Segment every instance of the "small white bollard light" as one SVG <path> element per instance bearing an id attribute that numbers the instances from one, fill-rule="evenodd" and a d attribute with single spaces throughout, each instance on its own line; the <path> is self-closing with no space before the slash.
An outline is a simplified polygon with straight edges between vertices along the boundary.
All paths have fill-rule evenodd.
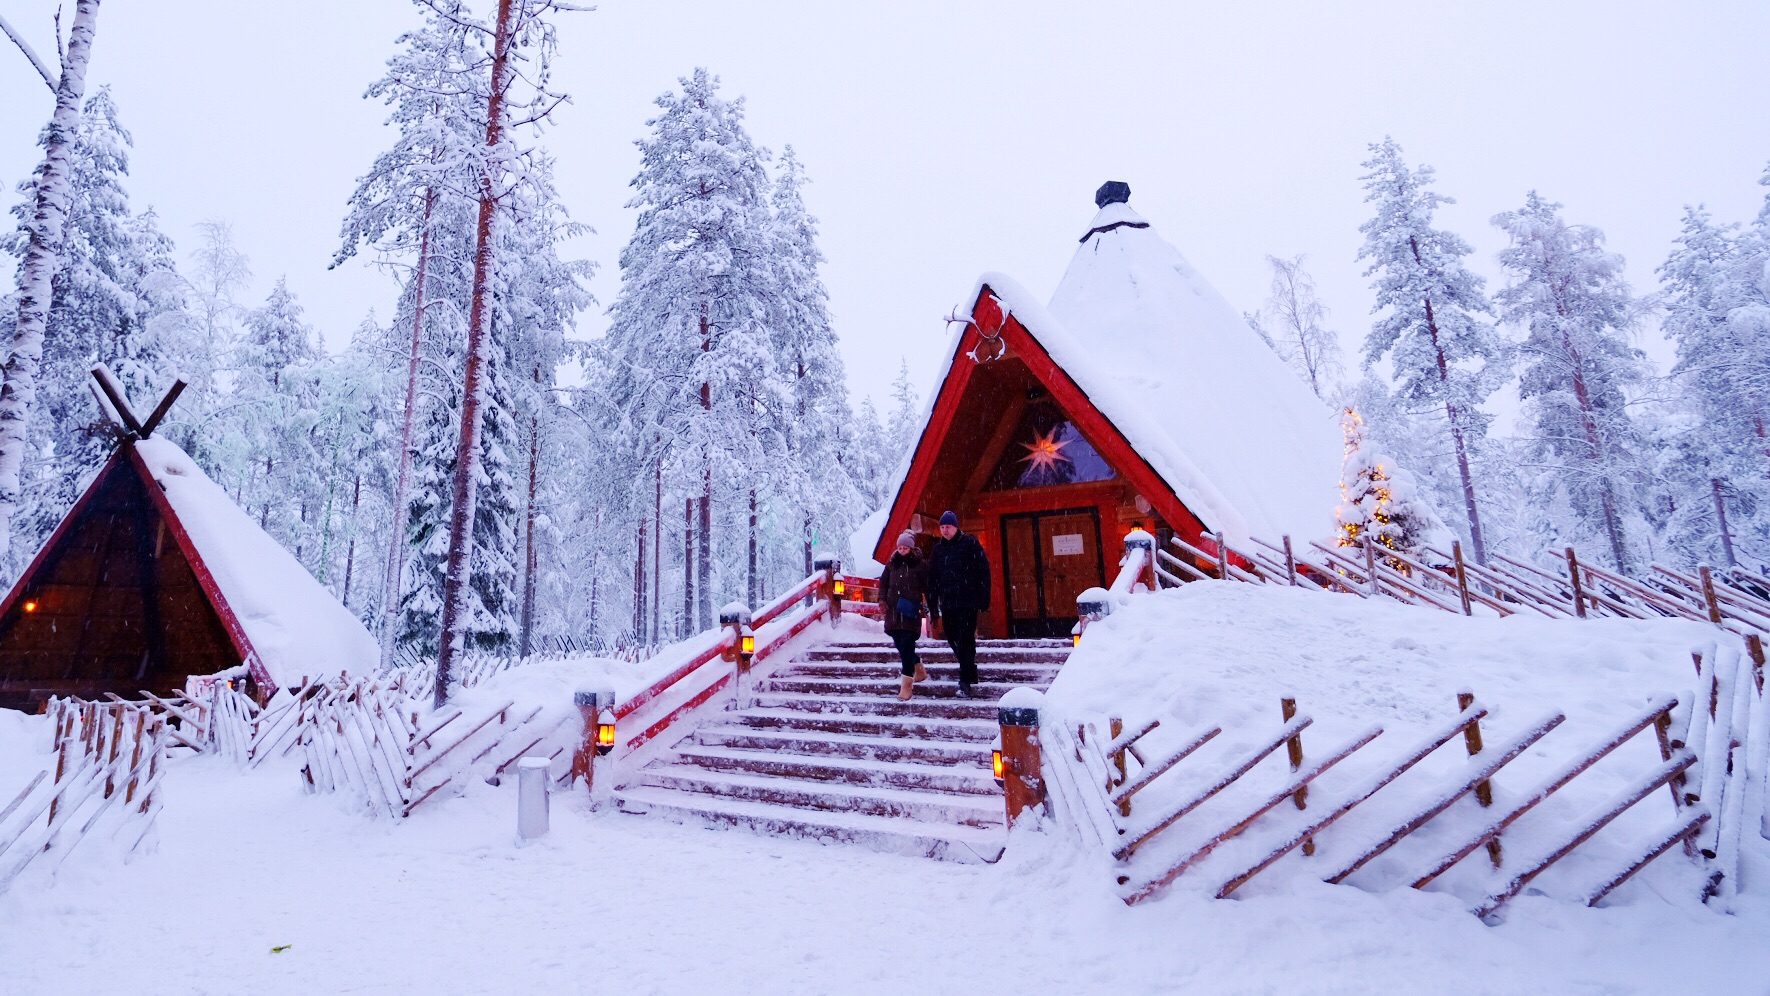
<path id="1" fill-rule="evenodd" d="M 518 761 L 518 836 L 524 842 L 547 835 L 549 829 L 549 790 L 550 760 L 538 757 L 524 757 Z"/>

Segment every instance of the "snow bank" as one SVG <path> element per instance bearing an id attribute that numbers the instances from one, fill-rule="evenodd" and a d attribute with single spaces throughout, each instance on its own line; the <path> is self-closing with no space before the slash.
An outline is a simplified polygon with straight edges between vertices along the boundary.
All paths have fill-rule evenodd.
<path id="1" fill-rule="evenodd" d="M 346 671 L 356 674 L 371 673 L 379 664 L 378 646 L 364 626 L 306 571 L 293 556 L 252 521 L 178 446 L 164 439 L 152 438 L 135 443 L 135 450 L 161 488 L 269 674 L 278 686 L 288 688 L 306 678 L 325 679 Z"/>

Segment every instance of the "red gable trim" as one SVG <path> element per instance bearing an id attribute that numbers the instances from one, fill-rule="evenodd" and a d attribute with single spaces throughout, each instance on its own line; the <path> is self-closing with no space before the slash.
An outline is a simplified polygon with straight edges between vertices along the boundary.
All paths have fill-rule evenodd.
<path id="1" fill-rule="evenodd" d="M 976 364 L 966 358 L 982 338 L 980 328 L 998 329 L 1009 351 L 1022 360 L 1100 453 L 1145 497 L 1158 515 L 1192 541 L 1205 533 L 1204 523 L 1175 496 L 1171 488 L 1029 332 L 1013 315 L 1005 316 L 990 288 L 985 285 L 973 307 L 973 320 L 961 336 L 946 378 L 942 381 L 930 418 L 919 439 L 907 475 L 897 492 L 872 556 L 883 564 L 894 547 L 895 534 L 907 528 L 916 498 L 923 492 Z"/>
<path id="2" fill-rule="evenodd" d="M 151 472 L 132 444 L 126 447 L 130 463 L 141 479 L 147 494 L 188 561 L 199 585 L 222 623 L 243 663 L 247 665 L 252 676 L 268 694 L 274 694 L 278 687 L 268 674 L 244 629 L 215 580 L 203 557 Z"/>

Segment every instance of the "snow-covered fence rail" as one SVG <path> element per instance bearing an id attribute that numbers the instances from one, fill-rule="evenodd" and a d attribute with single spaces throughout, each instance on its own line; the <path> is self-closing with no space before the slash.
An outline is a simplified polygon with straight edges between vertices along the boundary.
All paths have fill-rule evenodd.
<path id="1" fill-rule="evenodd" d="M 1351 729 L 1320 752 L 1305 752 L 1304 735 L 1315 723 L 1291 698 L 1282 699 L 1278 726 L 1219 752 L 1205 750 L 1223 731 L 1216 725 L 1180 735 L 1171 749 L 1157 756 L 1146 747 L 1161 721 L 1151 718 L 1129 733 L 1116 717 L 1103 738 L 1096 724 L 1042 715 L 1043 777 L 1057 822 L 1085 843 L 1109 853 L 1126 903 L 1145 902 L 1194 869 L 1212 868 L 1209 891 L 1221 900 L 1300 848 L 1313 876 L 1340 884 L 1358 873 L 1373 888 L 1426 887 L 1478 850 L 1485 850 L 1491 869 L 1472 873 L 1481 892 L 1471 911 L 1487 919 L 1553 866 L 1658 791 L 1670 787 L 1672 819 L 1643 832 L 1652 817 L 1636 817 L 1607 835 L 1603 851 L 1582 863 L 1576 899 L 1594 906 L 1641 869 L 1679 844 L 1701 871 L 1703 895 L 1730 903 L 1738 888 L 1741 835 L 1763 831 L 1769 734 L 1760 663 L 1724 646 L 1696 653 L 1698 685 L 1693 694 L 1657 696 L 1583 748 L 1549 736 L 1566 718 L 1555 709 L 1487 743 L 1481 726 L 1489 711 L 1467 690 L 1457 695 L 1457 712 L 1390 757 L 1371 747 L 1385 732 L 1379 725 Z M 1595 786 L 1579 795 L 1599 802 L 1580 813 L 1543 805 L 1552 797 L 1650 729 L 1659 763 L 1624 773 L 1615 762 L 1605 768 L 1623 787 L 1607 794 Z M 1496 794 L 1495 778 L 1527 751 L 1549 765 L 1529 788 Z M 1460 735 L 1468 761 L 1448 776 L 1401 778 Z M 1318 778 L 1358 754 L 1357 776 L 1311 798 Z M 1372 863 L 1430 825 L 1404 860 Z M 1355 829 L 1340 832 L 1341 819 L 1363 807 Z M 1527 827 L 1509 855 L 1502 838 Z M 1171 792 L 1145 792 L 1179 774 Z M 1311 861 L 1326 834 L 1331 853 Z"/>
<path id="2" fill-rule="evenodd" d="M 57 867 L 79 843 L 98 832 L 128 841 L 128 853 L 135 851 L 159 814 L 156 793 L 171 740 L 165 716 L 144 704 L 123 701 L 97 702 L 58 698 L 48 701 L 54 761 L 0 808 L 0 893 L 39 856 L 53 855 Z"/>
<path id="3" fill-rule="evenodd" d="M 420 702 L 399 685 L 374 679 L 340 680 L 301 689 L 264 718 L 252 743 L 254 765 L 277 751 L 300 752 L 302 785 L 309 792 L 350 792 L 369 810 L 403 818 L 447 789 L 460 789 L 471 776 L 495 784 L 523 756 L 537 756 L 558 762 L 577 742 L 571 714 L 548 713 L 540 706 L 524 708 L 511 699 L 492 706 L 450 707 L 427 716 Z M 570 776 L 566 764 L 559 780 Z"/>
<path id="4" fill-rule="evenodd" d="M 1523 612 L 1554 618 L 1611 617 L 1641 619 L 1672 617 L 1709 622 L 1745 637 L 1761 661 L 1763 641 L 1770 632 L 1770 583 L 1736 569 L 1718 576 L 1705 566 L 1693 575 L 1653 564 L 1650 578 L 1635 579 L 1582 562 L 1570 546 L 1554 566 L 1537 565 L 1496 553 L 1487 566 L 1467 562 L 1458 543 L 1448 551 L 1429 547 L 1413 555 L 1365 541 L 1356 546 L 1331 546 L 1311 541 L 1306 549 L 1295 547 L 1288 535 L 1278 545 L 1255 537 L 1249 550 L 1234 549 L 1219 532 L 1196 545 L 1176 536 L 1156 556 L 1156 577 L 1170 585 L 1197 580 L 1235 580 L 1250 583 L 1287 585 L 1398 601 L 1470 616 L 1480 609 L 1502 616 Z"/>

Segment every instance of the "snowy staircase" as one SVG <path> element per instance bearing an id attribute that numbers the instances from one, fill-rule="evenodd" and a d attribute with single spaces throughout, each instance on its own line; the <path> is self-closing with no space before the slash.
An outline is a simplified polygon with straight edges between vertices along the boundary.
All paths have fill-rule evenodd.
<path id="1" fill-rule="evenodd" d="M 621 811 L 869 847 L 879 850 L 968 862 L 997 860 L 1004 848 L 1004 803 L 989 771 L 991 746 L 999 733 L 995 702 L 1019 684 L 1046 689 L 1069 654 L 1068 641 L 1021 640 L 979 641 L 977 698 L 957 697 L 957 663 L 943 642 L 924 640 L 919 649 L 930 675 L 907 703 L 896 699 L 900 674 L 896 651 L 883 638 L 835 642 L 808 649 L 758 683 L 750 708 L 725 713 L 704 724 L 642 770 L 616 797 Z"/>

